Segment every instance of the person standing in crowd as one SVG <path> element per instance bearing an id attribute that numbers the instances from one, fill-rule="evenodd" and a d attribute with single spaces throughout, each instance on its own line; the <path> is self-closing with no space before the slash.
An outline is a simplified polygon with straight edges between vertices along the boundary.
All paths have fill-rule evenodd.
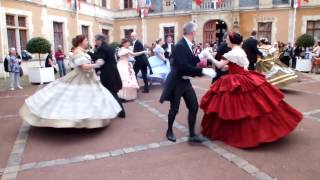
<path id="1" fill-rule="evenodd" d="M 62 77 L 66 75 L 66 70 L 64 60 L 66 56 L 65 55 L 63 51 L 63 49 L 61 45 L 59 45 L 57 51 L 55 53 L 55 58 L 59 68 L 59 73 L 60 77 Z"/>
<path id="2" fill-rule="evenodd" d="M 293 51 L 293 55 L 292 66 L 291 66 L 294 70 L 296 67 L 297 58 L 300 57 L 301 52 L 302 52 L 301 48 L 296 44 L 298 43 L 295 43 Z"/>
<path id="3" fill-rule="evenodd" d="M 149 86 L 147 77 L 148 71 L 148 67 L 150 71 L 150 74 L 153 74 L 153 72 L 148 60 L 148 59 L 145 53 L 138 56 L 136 56 L 135 59 L 134 68 L 133 66 L 136 75 L 141 71 L 142 76 L 144 83 L 144 90 L 141 92 L 145 93 L 149 93 Z M 144 47 L 142 43 L 138 40 L 137 36 L 138 35 L 134 32 L 131 33 L 131 38 L 133 46 L 133 52 L 140 52 L 144 51 Z"/>
<path id="4" fill-rule="evenodd" d="M 283 58 L 281 60 L 282 63 L 284 64 L 288 67 L 290 67 L 290 60 L 292 56 L 292 52 L 293 50 L 290 43 L 288 43 L 285 48 L 284 51 Z"/>
<path id="5" fill-rule="evenodd" d="M 106 62 L 98 70 L 100 73 L 100 80 L 103 86 L 108 89 L 121 106 L 122 110 L 118 115 L 118 117 L 125 118 L 126 116 L 124 108 L 121 101 L 118 96 L 118 93 L 121 88 L 122 90 L 122 83 L 121 78 L 119 72 L 117 68 L 117 63 L 115 57 L 115 52 L 106 42 L 106 36 L 102 35 L 103 34 L 99 34 L 95 36 L 95 41 L 97 49 L 96 50 L 94 54 L 94 62 L 98 59 L 102 59 Z"/>
<path id="6" fill-rule="evenodd" d="M 311 72 L 316 72 L 314 73 L 319 74 L 320 64 L 320 39 L 317 43 L 316 47 L 313 50 L 314 55 L 312 65 L 313 63 L 312 68 Z"/>
<path id="7" fill-rule="evenodd" d="M 226 41 L 227 39 L 228 34 L 229 33 L 225 32 L 223 37 L 223 41 L 219 46 L 217 49 L 217 53 L 215 57 L 216 60 L 220 61 L 225 53 L 229 52 L 231 49 L 228 45 Z M 216 74 L 217 72 L 216 78 L 215 76 L 212 80 L 212 84 L 216 81 L 222 76 L 228 74 L 228 70 L 226 69 L 221 68 L 220 70 L 220 68 L 216 68 Z"/>
<path id="8" fill-rule="evenodd" d="M 136 99 L 137 97 L 137 92 L 139 88 L 139 87 L 134 70 L 131 63 L 129 61 L 129 56 L 133 56 L 133 57 L 142 55 L 143 54 L 147 53 L 147 51 L 135 52 L 136 53 L 133 52 L 129 49 L 130 45 L 130 40 L 125 38 L 126 39 L 123 39 L 121 43 L 121 47 L 118 52 L 118 55 L 119 59 L 117 65 L 118 71 L 119 71 L 122 82 L 122 88 L 118 93 L 119 98 L 125 101 L 131 101 Z"/>
<path id="9" fill-rule="evenodd" d="M 170 59 L 170 57 L 171 57 L 174 46 L 173 39 L 171 36 L 167 36 L 166 41 L 166 42 L 162 47 L 165 51 L 165 53 L 164 54 L 166 59 Z"/>
<path id="10" fill-rule="evenodd" d="M 160 99 L 160 103 L 163 103 L 165 101 L 170 101 L 170 109 L 168 115 L 168 127 L 166 135 L 167 139 L 174 142 L 177 141 L 173 131 L 173 125 L 180 106 L 181 98 L 183 98 L 189 111 L 188 113 L 189 135 L 188 141 L 191 143 L 200 143 L 206 140 L 200 136 L 196 134 L 195 129 L 196 119 L 199 105 L 195 91 L 192 86 L 190 79 L 193 77 L 200 77 L 205 74 L 210 75 L 214 74 L 213 68 L 200 68 L 195 66 L 200 62 L 199 58 L 195 56 L 192 50 L 193 43 L 192 42 L 196 35 L 197 26 L 194 22 L 189 22 L 184 25 L 183 30 L 184 37 L 176 44 L 174 50 L 172 54 L 172 66 L 171 71 L 168 77 Z"/>
<path id="11" fill-rule="evenodd" d="M 51 49 L 47 56 L 45 62 L 45 67 L 53 67 L 54 68 L 54 72 L 56 75 L 57 71 L 54 67 L 54 61 L 52 53 Z"/>
<path id="12" fill-rule="evenodd" d="M 229 64 L 229 74 L 222 77 L 213 84 L 202 98 L 200 107 L 204 110 L 204 115 L 202 121 L 203 134 L 212 140 L 219 140 L 229 145 L 240 148 L 252 148 L 264 143 L 274 142 L 286 136 L 295 129 L 303 118 L 303 115 L 284 101 L 284 94 L 277 88 L 273 86 L 266 80 L 265 76 L 254 71 L 248 71 L 249 61 L 245 52 L 241 47 L 242 37 L 239 33 L 229 32 L 227 39 L 228 46 L 233 49 L 224 55 L 222 61 L 213 60 L 214 65 L 219 68 Z"/>
<path id="13" fill-rule="evenodd" d="M 256 67 L 257 57 L 258 56 L 262 57 L 262 53 L 258 50 L 258 41 L 256 40 L 257 32 L 252 30 L 251 37 L 244 41 L 243 45 L 242 46 L 243 49 L 246 53 L 250 63 L 248 69 L 251 70 L 255 70 Z"/>
<path id="14" fill-rule="evenodd" d="M 79 35 L 72 39 L 72 43 L 75 48 L 72 58 L 75 63 L 75 70 L 70 72 L 65 76 L 52 82 L 31 96 L 27 98 L 19 113 L 21 118 L 33 126 L 40 127 L 65 128 L 86 128 L 91 129 L 104 127 L 110 124 L 112 118 L 116 118 L 121 109 L 117 101 L 107 89 L 103 87 L 101 83 L 97 79 L 94 69 L 101 67 L 104 63 L 103 59 L 98 59 L 96 63 L 92 64 L 90 56 L 85 52 L 88 47 L 88 41 L 86 37 L 82 35 Z"/>
<path id="15" fill-rule="evenodd" d="M 7 71 L 9 72 L 9 90 L 13 91 L 14 89 L 15 91 L 15 87 L 19 89 L 23 89 L 23 88 L 20 84 L 20 77 L 22 73 L 21 63 L 21 59 L 17 52 L 16 53 L 16 49 L 12 47 L 11 49 L 10 47 L 9 55 L 5 57 L 5 62 L 8 62 L 6 63 L 5 63 L 7 67 Z"/>
<path id="16" fill-rule="evenodd" d="M 74 62 L 72 60 L 73 52 L 75 48 L 73 46 L 69 52 L 68 52 L 67 56 L 68 60 L 68 64 L 70 68 L 71 71 L 74 70 Z"/>

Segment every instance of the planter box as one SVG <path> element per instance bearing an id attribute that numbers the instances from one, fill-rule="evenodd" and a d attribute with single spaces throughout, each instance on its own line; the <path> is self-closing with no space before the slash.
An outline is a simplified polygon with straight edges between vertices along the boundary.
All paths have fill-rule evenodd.
<path id="1" fill-rule="evenodd" d="M 54 69 L 51 67 L 45 68 L 33 67 L 32 67 L 28 69 L 29 82 L 30 81 L 32 83 L 39 83 L 41 84 L 51 82 L 55 80 Z"/>
<path id="2" fill-rule="evenodd" d="M 311 59 L 304 59 L 298 58 L 296 64 L 296 69 L 297 71 L 306 72 L 310 72 L 312 67 L 312 63 Z"/>

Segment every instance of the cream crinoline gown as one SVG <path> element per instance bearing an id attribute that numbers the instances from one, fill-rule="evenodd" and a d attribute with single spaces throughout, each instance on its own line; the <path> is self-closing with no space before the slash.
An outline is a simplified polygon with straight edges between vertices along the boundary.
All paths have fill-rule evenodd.
<path id="1" fill-rule="evenodd" d="M 121 109 L 121 107 L 111 94 L 98 80 L 93 70 L 88 72 L 84 71 L 80 68 L 80 65 L 92 63 L 89 55 L 82 53 L 73 56 L 71 60 L 75 63 L 76 68 L 64 77 L 49 84 L 25 100 L 25 103 L 20 110 L 20 116 L 26 121 L 33 126 L 43 127 L 66 128 L 98 128 L 106 126 L 110 123 L 110 119 L 116 118 Z"/>

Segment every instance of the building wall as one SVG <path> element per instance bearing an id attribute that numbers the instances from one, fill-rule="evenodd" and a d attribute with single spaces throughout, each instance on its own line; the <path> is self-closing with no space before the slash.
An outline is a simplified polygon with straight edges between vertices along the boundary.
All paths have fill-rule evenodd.
<path id="1" fill-rule="evenodd" d="M 297 11 L 296 28 L 295 36 L 296 38 L 305 33 L 306 33 L 307 20 L 320 20 L 320 8 L 307 8 L 305 9 L 298 9 Z"/>
<path id="2" fill-rule="evenodd" d="M 248 11 L 240 12 L 240 30 L 241 34 L 245 37 L 249 37 L 253 29 L 256 30 L 258 29 L 258 22 L 272 22 L 272 42 L 277 41 L 288 42 L 289 40 L 289 28 L 290 10 L 288 9 L 285 9 L 281 10 L 270 10 Z"/>

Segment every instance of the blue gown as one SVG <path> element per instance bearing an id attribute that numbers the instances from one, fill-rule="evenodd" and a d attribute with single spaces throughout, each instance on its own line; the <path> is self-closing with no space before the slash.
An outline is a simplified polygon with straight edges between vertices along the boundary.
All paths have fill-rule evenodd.
<path id="1" fill-rule="evenodd" d="M 164 54 L 164 50 L 162 47 L 158 46 L 154 49 L 155 56 L 150 57 L 148 60 L 152 69 L 153 73 L 151 76 L 149 72 L 147 77 L 149 82 L 153 83 L 154 82 L 162 84 L 166 81 L 167 77 L 170 72 L 170 62 L 167 60 L 163 60 L 160 58 L 160 54 Z M 141 74 L 139 74 L 138 77 L 141 78 Z"/>

